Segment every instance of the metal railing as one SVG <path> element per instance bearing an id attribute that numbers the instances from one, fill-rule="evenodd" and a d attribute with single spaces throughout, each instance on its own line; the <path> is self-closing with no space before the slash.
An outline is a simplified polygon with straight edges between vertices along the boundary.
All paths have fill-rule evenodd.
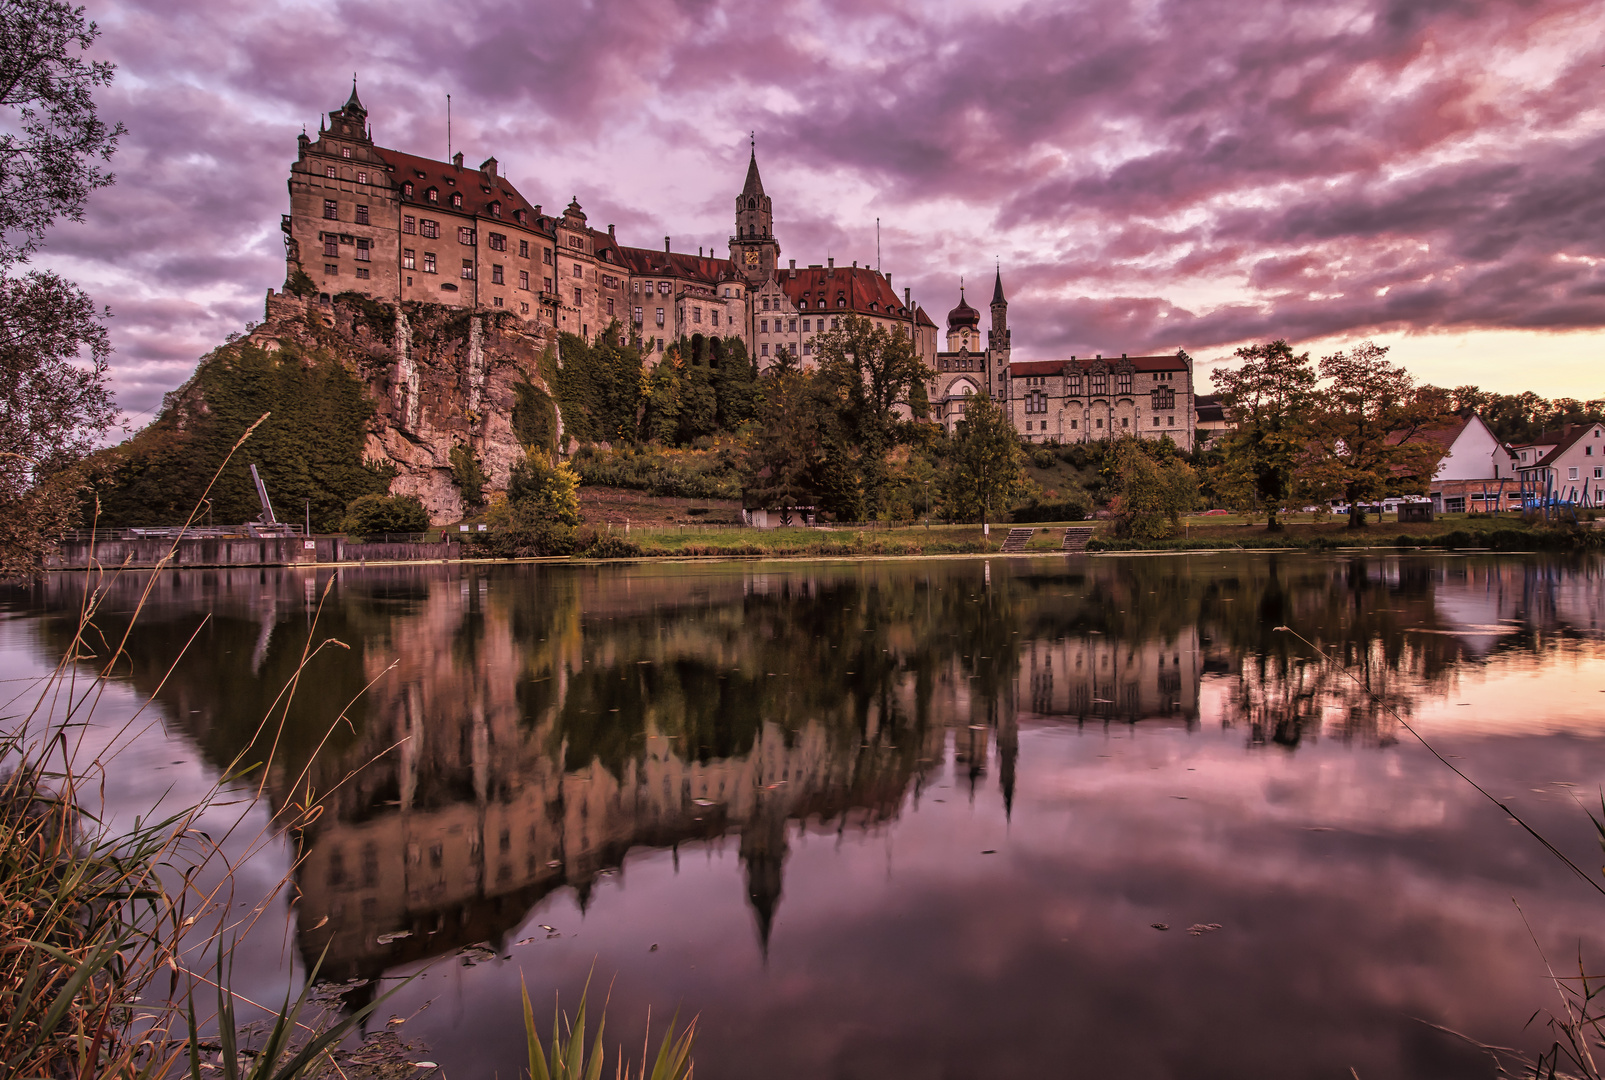
<path id="1" fill-rule="evenodd" d="M 260 539 L 301 537 L 304 532 L 303 525 L 295 523 L 278 523 L 272 524 L 249 523 L 237 525 L 213 526 L 163 526 L 79 529 L 67 530 L 62 539 L 75 542 L 127 540 L 221 539 Z"/>

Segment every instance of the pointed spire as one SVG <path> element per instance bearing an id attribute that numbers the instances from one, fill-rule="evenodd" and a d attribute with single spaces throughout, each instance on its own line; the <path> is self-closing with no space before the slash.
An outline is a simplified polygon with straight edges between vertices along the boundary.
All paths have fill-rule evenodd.
<path id="1" fill-rule="evenodd" d="M 764 192 L 760 177 L 755 154 L 755 131 L 750 136 L 750 154 L 749 167 L 742 193 L 743 196 L 763 196 Z"/>
<path id="2" fill-rule="evenodd" d="M 366 115 L 366 110 L 362 104 L 358 95 L 357 88 L 357 76 L 354 72 L 351 94 L 343 107 L 348 113 L 353 112 L 360 113 Z"/>
<path id="3" fill-rule="evenodd" d="M 1006 301 L 1003 288 L 1001 281 L 1000 263 L 996 272 L 994 294 L 992 300 L 992 305 L 1006 304 Z"/>

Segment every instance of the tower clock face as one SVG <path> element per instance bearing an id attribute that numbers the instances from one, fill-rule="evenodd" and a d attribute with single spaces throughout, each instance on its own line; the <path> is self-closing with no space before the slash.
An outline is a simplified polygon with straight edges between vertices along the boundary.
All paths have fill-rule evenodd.
<path id="1" fill-rule="evenodd" d="M 759 252 L 754 249 L 748 249 L 744 254 L 745 262 L 747 266 L 756 267 L 759 263 Z"/>

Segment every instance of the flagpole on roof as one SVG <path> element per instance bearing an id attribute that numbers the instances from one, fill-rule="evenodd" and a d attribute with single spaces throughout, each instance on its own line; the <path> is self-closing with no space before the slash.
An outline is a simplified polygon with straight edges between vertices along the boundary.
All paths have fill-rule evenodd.
<path id="1" fill-rule="evenodd" d="M 448 140 L 448 148 L 447 161 L 451 160 L 452 150 L 451 108 L 451 96 L 448 92 L 446 96 L 447 128 Z"/>

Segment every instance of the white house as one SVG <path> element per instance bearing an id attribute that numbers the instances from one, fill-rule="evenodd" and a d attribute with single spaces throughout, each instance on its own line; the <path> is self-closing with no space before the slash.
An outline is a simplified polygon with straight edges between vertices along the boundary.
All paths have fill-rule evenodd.
<path id="1" fill-rule="evenodd" d="M 1478 415 L 1473 413 L 1459 420 L 1456 425 L 1425 434 L 1446 447 L 1430 486 L 1429 492 L 1435 513 L 1477 512 L 1519 507 L 1518 460 Z"/>
<path id="2" fill-rule="evenodd" d="M 1530 463 L 1517 465 L 1521 476 L 1537 487 L 1540 496 L 1590 507 L 1605 506 L 1605 424 L 1596 423 L 1569 425 L 1559 433 L 1553 444 L 1537 443 L 1515 448 L 1519 456 L 1524 450 L 1531 452 L 1538 445 L 1549 445 L 1547 451 Z"/>

